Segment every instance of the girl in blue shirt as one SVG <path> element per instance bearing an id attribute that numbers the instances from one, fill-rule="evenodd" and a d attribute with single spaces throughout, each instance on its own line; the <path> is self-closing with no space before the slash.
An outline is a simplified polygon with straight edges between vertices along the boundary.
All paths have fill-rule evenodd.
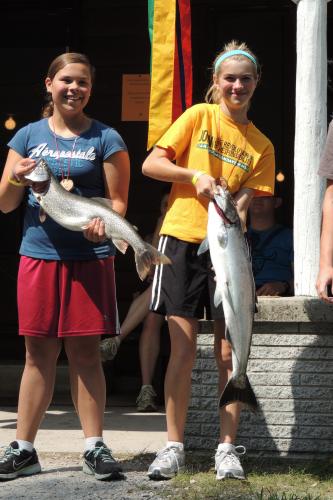
<path id="1" fill-rule="evenodd" d="M 111 450 L 103 442 L 103 418 L 105 403 L 105 382 L 100 360 L 99 344 L 101 334 L 117 334 L 117 316 L 114 281 L 114 247 L 105 240 L 105 228 L 102 220 L 94 219 L 82 234 L 66 230 L 49 218 L 42 224 L 39 218 L 39 207 L 32 193 L 30 183 L 24 178 L 36 167 L 36 160 L 43 157 L 65 188 L 88 197 L 101 196 L 112 200 L 113 209 L 122 215 L 126 213 L 130 172 L 129 159 L 125 144 L 116 131 L 86 115 L 84 110 L 90 98 L 95 70 L 85 55 L 73 53 L 59 55 L 51 64 L 45 82 L 49 100 L 44 110 L 43 119 L 18 131 L 9 144 L 9 151 L 0 186 L 0 210 L 6 214 L 24 203 L 24 224 L 18 280 L 19 335 L 25 335 L 26 361 L 20 388 L 16 440 L 9 445 L 0 459 L 0 479 L 8 479 L 40 472 L 41 468 L 33 444 L 41 421 L 52 399 L 56 370 L 56 363 L 63 343 L 68 358 L 73 402 L 78 413 L 86 440 L 83 470 L 99 479 L 118 478 L 122 470 L 111 454 Z M 38 185 L 33 184 L 34 191 L 38 190 Z"/>

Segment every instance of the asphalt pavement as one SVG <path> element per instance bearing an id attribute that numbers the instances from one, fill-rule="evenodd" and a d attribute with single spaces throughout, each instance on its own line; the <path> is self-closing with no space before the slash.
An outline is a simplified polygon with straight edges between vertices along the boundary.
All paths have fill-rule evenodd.
<path id="1" fill-rule="evenodd" d="M 166 486 L 165 482 L 150 481 L 146 475 L 147 469 L 157 450 L 164 446 L 166 438 L 164 410 L 157 413 L 137 413 L 136 408 L 125 406 L 107 407 L 105 414 L 105 422 L 104 441 L 112 450 L 114 456 L 121 461 L 124 472 L 124 479 L 115 481 L 98 481 L 92 476 L 82 473 L 82 455 L 84 443 L 82 432 L 78 418 L 72 406 L 51 406 L 46 415 L 37 436 L 35 443 L 42 467 L 42 474 L 0 482 L 0 499 L 20 498 L 45 499 L 53 498 L 70 500 L 79 499 L 150 499 L 158 500 Z M 5 446 L 15 439 L 16 419 L 16 407 L 0 408 L 0 446 Z"/>

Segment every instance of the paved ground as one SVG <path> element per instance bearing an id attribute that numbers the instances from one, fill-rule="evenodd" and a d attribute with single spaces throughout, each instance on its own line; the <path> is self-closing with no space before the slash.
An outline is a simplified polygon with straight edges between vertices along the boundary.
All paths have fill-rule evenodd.
<path id="1" fill-rule="evenodd" d="M 129 454 L 133 455 L 156 451 L 164 445 L 166 437 L 165 428 L 165 413 L 137 413 L 135 407 L 107 407 L 105 414 L 104 440 L 115 454 L 125 455 Z M 36 438 L 35 447 L 40 452 L 60 452 L 65 453 L 82 452 L 83 446 L 83 436 L 77 416 L 72 406 L 58 407 L 53 406 L 47 413 Z M 0 446 L 6 445 L 15 439 L 16 419 L 16 408 L 5 408 L 0 410 Z"/>
<path id="2" fill-rule="evenodd" d="M 149 480 L 146 475 L 147 466 L 152 456 L 137 457 L 129 459 L 122 459 L 124 474 L 124 479 L 115 481 L 98 481 L 93 477 L 81 472 L 81 462 L 79 454 L 49 454 L 41 453 L 40 457 L 43 468 L 43 473 L 25 478 L 21 477 L 12 481 L 0 482 L 0 499 L 23 499 L 44 500 L 52 498 L 58 500 L 105 499 L 115 499 L 119 500 L 132 499 L 147 499 L 162 500 L 161 492 L 167 487 L 167 482 L 158 482 Z"/>
<path id="3" fill-rule="evenodd" d="M 83 446 L 83 438 L 78 419 L 72 407 L 51 407 L 43 422 L 35 443 L 43 470 L 42 474 L 0 483 L 0 499 L 19 499 L 28 497 L 35 499 L 98 499 L 118 498 L 116 500 L 129 499 L 161 499 L 160 492 L 166 487 L 166 483 L 150 481 L 146 475 L 147 467 L 154 457 L 154 453 L 165 444 L 165 416 L 164 412 L 145 414 L 137 413 L 135 409 L 130 407 L 114 407 L 106 409 L 104 440 L 112 449 L 114 454 L 123 464 L 124 476 L 123 480 L 109 482 L 97 481 L 91 476 L 81 473 L 81 458 Z M 13 407 L 0 409 L 0 446 L 4 446 L 15 439 L 16 411 Z"/>

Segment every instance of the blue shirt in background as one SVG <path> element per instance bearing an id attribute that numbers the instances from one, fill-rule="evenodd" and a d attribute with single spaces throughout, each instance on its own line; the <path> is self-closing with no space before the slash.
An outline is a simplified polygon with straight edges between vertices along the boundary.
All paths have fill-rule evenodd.
<path id="1" fill-rule="evenodd" d="M 290 228 L 280 225 L 276 225 L 268 230 L 260 231 L 254 230 L 249 225 L 247 233 L 251 245 L 252 265 L 255 282 L 257 288 L 268 282 L 288 282 L 293 279 L 293 233 Z"/>

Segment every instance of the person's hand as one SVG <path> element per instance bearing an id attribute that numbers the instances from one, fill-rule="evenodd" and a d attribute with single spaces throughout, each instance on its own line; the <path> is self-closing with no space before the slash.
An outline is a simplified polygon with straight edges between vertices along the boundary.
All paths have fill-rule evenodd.
<path id="1" fill-rule="evenodd" d="M 214 194 L 216 191 L 216 182 L 214 178 L 208 174 L 207 175 L 206 173 L 199 176 L 195 184 L 195 187 L 198 198 L 200 196 L 204 196 L 209 198 L 212 199 L 214 198 Z"/>
<path id="2" fill-rule="evenodd" d="M 29 180 L 24 178 L 26 177 L 24 176 L 32 172 L 36 166 L 36 161 L 33 159 L 29 158 L 25 158 L 17 162 L 12 169 L 10 176 L 13 180 L 15 180 L 25 186 L 31 185 L 33 183 Z"/>
<path id="3" fill-rule="evenodd" d="M 270 282 L 266 283 L 256 290 L 257 296 L 280 296 L 287 292 L 287 291 L 289 287 L 286 286 L 286 282 L 282 282 L 279 281 L 275 282 Z"/>
<path id="4" fill-rule="evenodd" d="M 332 287 L 333 275 L 333 267 L 329 266 L 325 267 L 320 267 L 318 275 L 316 285 L 317 292 L 320 299 L 327 303 L 332 304 L 333 302 L 333 297 L 329 297 L 327 288 L 330 284 Z"/>
<path id="5" fill-rule="evenodd" d="M 107 238 L 105 232 L 105 226 L 104 222 L 100 219 L 98 218 L 94 218 L 84 229 L 83 234 L 85 238 L 92 242 L 97 243 L 104 242 Z"/>

